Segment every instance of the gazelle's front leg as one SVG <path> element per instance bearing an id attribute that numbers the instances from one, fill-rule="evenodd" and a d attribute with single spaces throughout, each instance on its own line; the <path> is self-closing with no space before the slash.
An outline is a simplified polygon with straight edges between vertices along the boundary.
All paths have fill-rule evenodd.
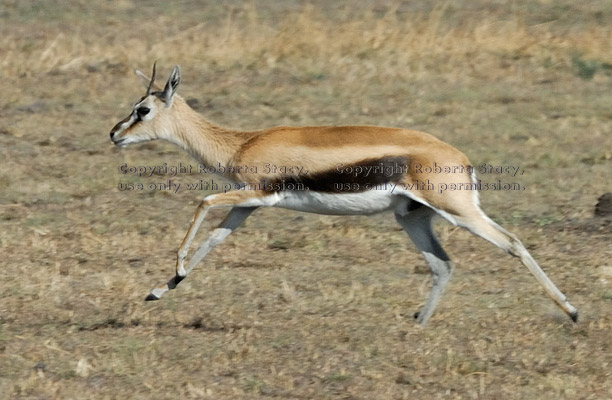
<path id="1" fill-rule="evenodd" d="M 254 191 L 242 191 L 211 195 L 204 199 L 199 206 L 185 237 L 177 253 L 176 275 L 166 283 L 153 289 L 145 300 L 149 301 L 154 300 L 158 300 L 167 291 L 175 288 L 207 253 L 219 244 L 237 228 L 241 225 L 248 216 L 261 204 L 261 193 Z M 210 207 L 224 205 L 235 205 L 221 224 L 213 231 L 209 237 L 200 247 L 191 261 L 188 270 L 184 269 L 184 261 L 193 240 Z"/>

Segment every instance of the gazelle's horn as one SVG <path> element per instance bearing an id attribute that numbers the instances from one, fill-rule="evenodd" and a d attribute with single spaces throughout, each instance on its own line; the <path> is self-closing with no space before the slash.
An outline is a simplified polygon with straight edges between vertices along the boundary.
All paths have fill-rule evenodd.
<path id="1" fill-rule="evenodd" d="M 153 67 L 152 76 L 149 85 L 147 89 L 147 95 L 149 95 L 151 94 L 151 90 L 154 84 L 155 79 L 156 75 L 156 63 L 155 61 Z"/>

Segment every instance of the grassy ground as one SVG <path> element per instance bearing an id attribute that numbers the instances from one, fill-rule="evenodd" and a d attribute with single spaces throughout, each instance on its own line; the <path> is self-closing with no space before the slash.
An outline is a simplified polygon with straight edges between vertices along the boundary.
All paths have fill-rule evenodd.
<path id="1" fill-rule="evenodd" d="M 21 399 L 183 398 L 410 399 L 612 399 L 610 332 L 612 328 L 612 230 L 609 222 L 592 217 L 597 198 L 612 188 L 612 7 L 604 0 L 580 4 L 568 1 L 344 2 L 182 2 L 171 6 L 155 1 L 4 1 L 0 7 L 0 71 L 3 83 L 0 104 L 0 281 L 0 398 Z M 526 172 L 518 178 L 481 173 L 482 180 L 520 182 L 525 191 L 482 192 L 483 207 L 493 218 L 518 235 L 547 272 L 583 314 L 576 326 L 560 313 L 518 261 L 464 231 L 440 222 L 437 231 L 458 266 L 446 296 L 425 330 L 410 319 L 426 297 L 431 280 L 424 261 L 388 214 L 367 218 L 328 217 L 261 209 L 175 291 L 153 305 L 142 300 L 153 285 L 173 275 L 175 252 L 203 192 L 118 191 L 119 182 L 161 183 L 169 177 L 135 178 L 120 174 L 120 164 L 143 165 L 191 163 L 188 157 L 167 143 L 152 143 L 119 150 L 109 142 L 108 131 L 144 92 L 132 69 L 148 70 L 155 59 L 163 76 L 178 62 L 184 74 L 180 91 L 196 109 L 219 124 L 252 130 L 282 124 L 367 124 L 401 126 L 425 130 L 465 151 L 475 164 L 520 166 Z M 202 231 L 220 222 L 225 212 L 214 211 Z M 197 182 L 200 174 L 177 176 L 177 183 Z"/>

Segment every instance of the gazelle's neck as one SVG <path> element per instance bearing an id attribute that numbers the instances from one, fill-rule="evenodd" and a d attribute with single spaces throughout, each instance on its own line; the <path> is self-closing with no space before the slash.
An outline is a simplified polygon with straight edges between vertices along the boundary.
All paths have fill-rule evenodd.
<path id="1" fill-rule="evenodd" d="M 227 167 L 240 147 L 248 138 L 245 133 L 226 129 L 218 126 L 208 121 L 193 109 L 179 96 L 175 96 L 173 107 L 177 107 L 174 114 L 179 117 L 173 119 L 166 133 L 161 135 L 161 138 L 176 144 L 184 149 L 200 162 L 207 165 L 215 166 L 219 164 Z"/>

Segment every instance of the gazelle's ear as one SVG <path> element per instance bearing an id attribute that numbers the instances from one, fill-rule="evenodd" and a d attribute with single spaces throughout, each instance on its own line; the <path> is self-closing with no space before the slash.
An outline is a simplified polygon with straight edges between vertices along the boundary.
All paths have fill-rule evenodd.
<path id="1" fill-rule="evenodd" d="M 176 65 L 173 70 L 167 82 L 163 91 L 160 96 L 160 99 L 166 103 L 166 107 L 169 107 L 172 103 L 173 98 L 180 82 L 180 69 L 178 65 Z"/>

